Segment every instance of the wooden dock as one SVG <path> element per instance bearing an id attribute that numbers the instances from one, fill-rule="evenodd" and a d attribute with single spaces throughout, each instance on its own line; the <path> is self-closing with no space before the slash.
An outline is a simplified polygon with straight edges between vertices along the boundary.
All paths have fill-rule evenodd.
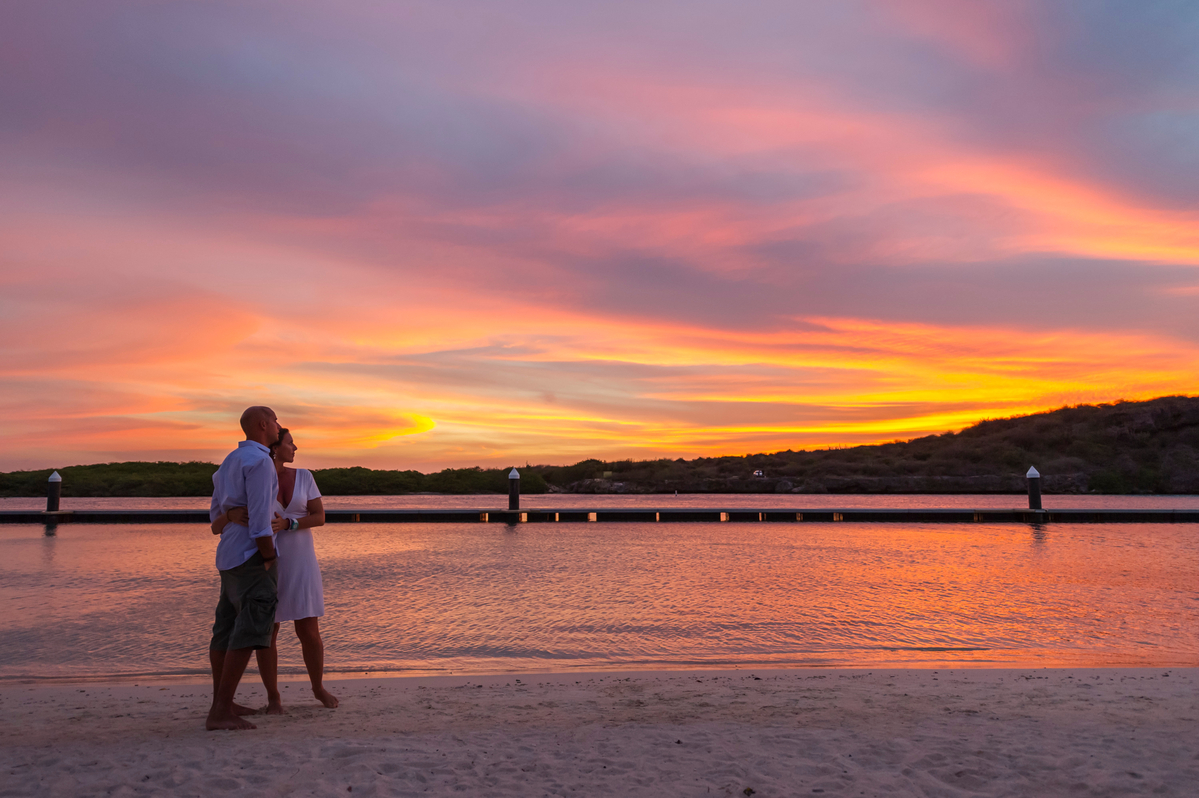
<path id="1" fill-rule="evenodd" d="M 570 508 L 566 509 L 531 509 L 518 511 L 481 509 L 399 509 L 326 510 L 327 523 L 653 523 L 691 522 L 818 523 L 856 522 L 883 523 L 1199 523 L 1199 509 L 1051 509 L 1045 510 L 1003 509 L 887 509 L 883 508 L 807 509 L 715 509 Z M 67 510 L 56 512 L 22 511 L 0 511 L 0 524 L 82 524 L 209 523 L 207 510 Z"/>

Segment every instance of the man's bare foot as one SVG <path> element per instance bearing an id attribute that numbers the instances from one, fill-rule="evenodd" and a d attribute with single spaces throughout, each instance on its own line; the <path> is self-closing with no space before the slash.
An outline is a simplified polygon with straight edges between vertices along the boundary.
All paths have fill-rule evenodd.
<path id="1" fill-rule="evenodd" d="M 338 707 L 339 703 L 338 699 L 322 687 L 313 687 L 314 696 L 327 708 L 334 708 Z"/>
<path id="2" fill-rule="evenodd" d="M 279 715 L 286 714 L 286 711 L 283 707 L 280 699 L 269 700 L 268 706 L 262 711 L 267 715 Z"/>
<path id="3" fill-rule="evenodd" d="M 250 730 L 258 728 L 255 725 L 235 715 L 230 715 L 223 718 L 214 718 L 211 714 L 206 721 L 206 730 Z"/>
<path id="4" fill-rule="evenodd" d="M 259 714 L 260 710 L 248 707 L 233 702 L 232 709 L 234 714 L 238 716 L 252 715 Z"/>

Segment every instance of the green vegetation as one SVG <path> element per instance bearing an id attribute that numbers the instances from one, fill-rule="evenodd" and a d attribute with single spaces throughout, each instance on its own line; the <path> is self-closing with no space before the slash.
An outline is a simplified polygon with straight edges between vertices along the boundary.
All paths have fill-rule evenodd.
<path id="1" fill-rule="evenodd" d="M 495 469 L 465 468 L 461 469 L 448 469 L 427 475 L 416 471 L 389 471 L 355 467 L 312 470 L 321 492 L 328 495 L 392 495 L 417 493 L 470 494 L 497 493 L 507 494 L 509 489 L 508 474 L 511 468 Z M 539 474 L 529 469 L 521 469 L 521 493 L 535 494 L 546 493 L 548 486 Z"/>
<path id="2" fill-rule="evenodd" d="M 64 467 L 56 469 L 63 478 L 63 496 L 83 497 L 212 496 L 212 475 L 216 469 L 214 464 L 194 461 L 186 463 L 164 462 L 127 462 Z M 45 496 L 47 488 L 47 480 L 54 469 L 0 473 L 0 497 Z"/>
<path id="3" fill-rule="evenodd" d="M 70 466 L 56 469 L 63 478 L 63 497 L 141 497 L 208 496 L 212 495 L 212 476 L 218 466 L 212 463 L 127 462 L 84 466 Z M 456 494 L 508 493 L 508 469 L 449 469 L 426 475 L 416 471 L 390 471 L 356 467 L 348 468 L 314 469 L 313 474 L 322 493 L 326 495 L 391 495 L 426 492 Z M 51 469 L 0 473 L 0 497 L 44 496 Z M 547 492 L 546 482 L 534 471 L 522 468 L 521 493 L 534 494 Z"/>
<path id="4" fill-rule="evenodd" d="M 879 445 L 688 460 L 613 461 L 587 460 L 568 466 L 520 467 L 522 493 L 566 492 L 583 493 L 755 493 L 780 492 L 889 493 L 1024 493 L 1024 473 L 1033 465 L 1042 473 L 1045 493 L 1199 493 L 1199 397 L 1165 397 L 1149 401 L 1071 407 L 1029 416 L 983 421 L 959 432 Z M 59 468 L 65 496 L 210 496 L 213 463 L 132 462 Z M 507 469 L 447 469 L 433 474 L 354 467 L 313 470 L 319 486 L 326 495 L 392 495 L 418 493 L 476 494 L 508 492 Z M 0 496 L 44 496 L 50 469 L 0 474 Z"/>

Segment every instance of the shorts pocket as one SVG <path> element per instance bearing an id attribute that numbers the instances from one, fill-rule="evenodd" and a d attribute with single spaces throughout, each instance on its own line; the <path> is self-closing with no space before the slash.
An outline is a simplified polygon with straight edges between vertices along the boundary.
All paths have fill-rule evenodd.
<path id="1" fill-rule="evenodd" d="M 233 648 L 269 648 L 272 636 L 278 598 L 258 596 L 247 599 L 243 604 L 238 626 L 241 639 Z"/>
<path id="2" fill-rule="evenodd" d="M 269 630 L 273 627 L 278 601 L 277 597 L 255 597 L 247 600 L 243 607 L 243 612 L 247 614 L 247 619 L 256 631 L 264 627 Z"/>

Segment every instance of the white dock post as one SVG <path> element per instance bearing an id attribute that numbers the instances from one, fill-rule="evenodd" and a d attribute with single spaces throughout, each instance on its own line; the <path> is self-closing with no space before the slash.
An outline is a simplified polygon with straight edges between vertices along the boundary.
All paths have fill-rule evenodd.
<path id="1" fill-rule="evenodd" d="M 1034 466 L 1030 468 L 1026 475 L 1028 486 L 1029 510 L 1042 510 L 1041 487 L 1041 476 Z"/>
<path id="2" fill-rule="evenodd" d="M 514 467 L 509 474 L 509 511 L 518 511 L 520 508 L 520 474 Z"/>
<path id="3" fill-rule="evenodd" d="M 62 478 L 55 470 L 50 476 L 48 480 L 47 505 L 46 512 L 58 512 L 60 508 Z"/>

